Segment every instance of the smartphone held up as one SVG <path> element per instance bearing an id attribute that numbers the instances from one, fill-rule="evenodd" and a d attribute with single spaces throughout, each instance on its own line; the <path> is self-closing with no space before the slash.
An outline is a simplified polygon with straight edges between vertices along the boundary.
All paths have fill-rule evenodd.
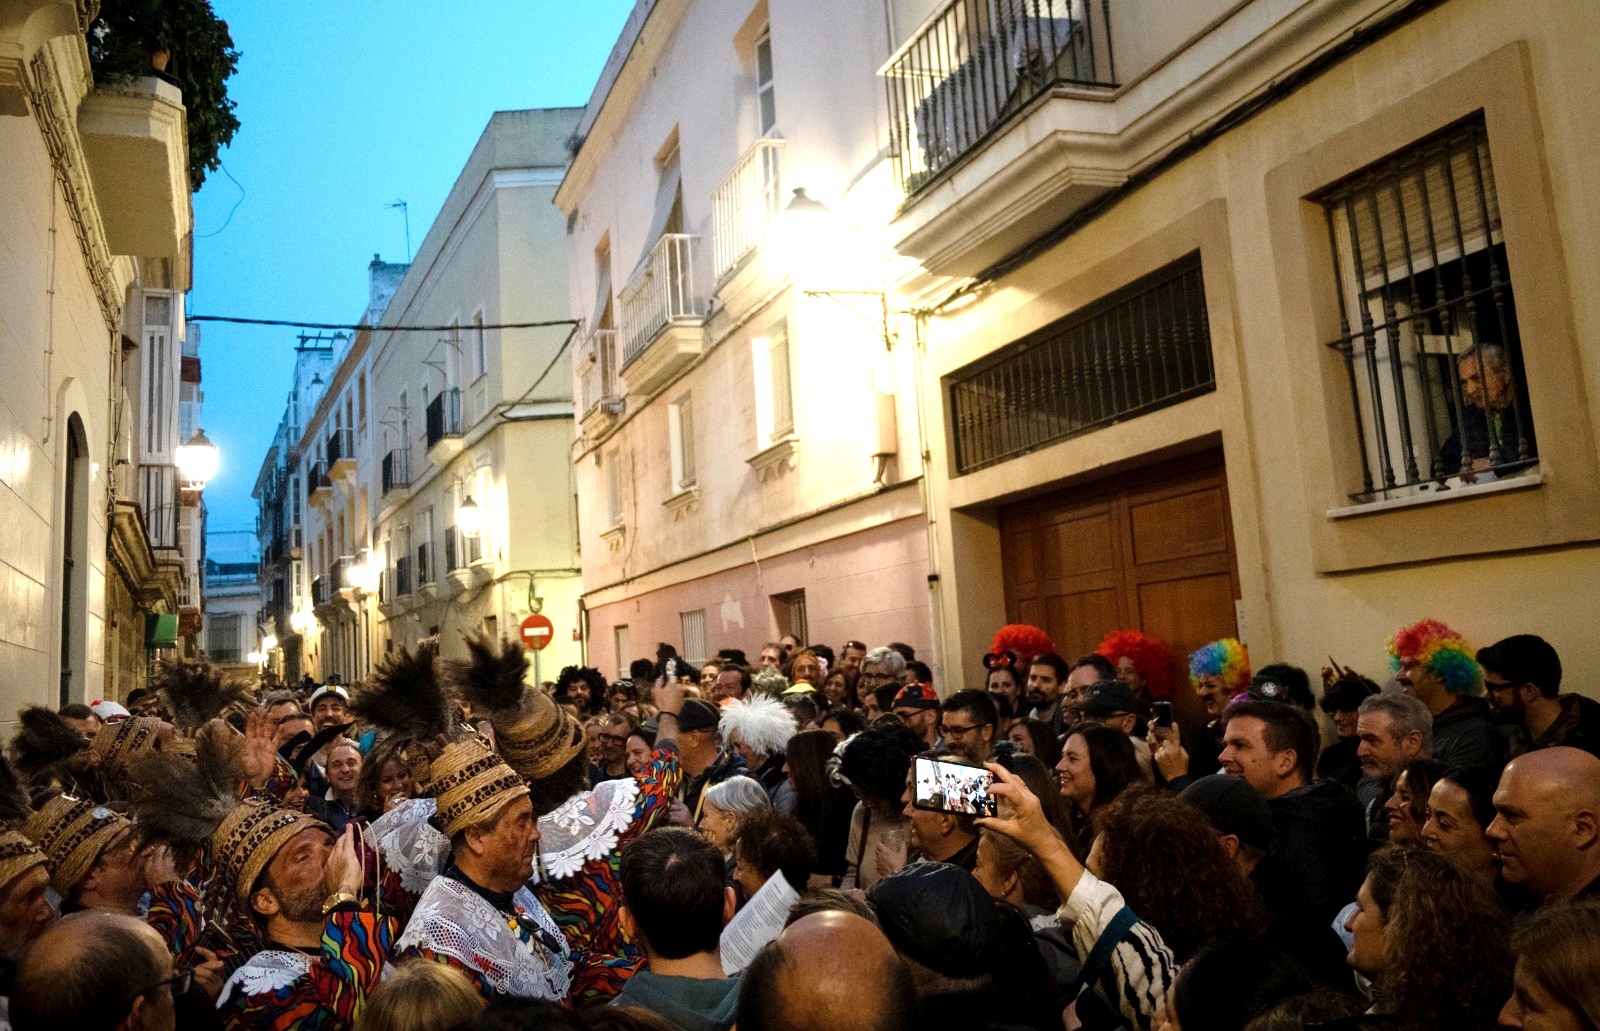
<path id="1" fill-rule="evenodd" d="M 982 817 L 998 816 L 997 805 L 991 793 L 993 775 L 987 770 L 957 763 L 918 757 L 914 762 L 914 807 L 924 810 Z"/>

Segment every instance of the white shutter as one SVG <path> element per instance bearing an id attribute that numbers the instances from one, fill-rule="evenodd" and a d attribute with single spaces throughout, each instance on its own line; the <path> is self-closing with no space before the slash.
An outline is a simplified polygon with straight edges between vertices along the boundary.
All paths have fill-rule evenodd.
<path id="1" fill-rule="evenodd" d="M 704 664 L 706 657 L 706 613 L 704 608 L 680 613 L 680 619 L 682 639 L 682 653 L 692 667 L 698 668 Z"/>
<path id="2" fill-rule="evenodd" d="M 769 360 L 771 381 L 772 441 L 794 432 L 794 410 L 789 342 L 786 325 L 774 332 L 769 344 Z"/>

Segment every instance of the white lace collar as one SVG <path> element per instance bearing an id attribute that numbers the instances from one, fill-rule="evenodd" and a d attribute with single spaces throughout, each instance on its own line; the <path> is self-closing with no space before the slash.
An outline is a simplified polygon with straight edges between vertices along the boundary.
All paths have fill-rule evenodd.
<path id="1" fill-rule="evenodd" d="M 561 944 L 561 953 L 551 952 L 535 937 L 527 941 L 509 925 L 506 917 L 472 889 L 450 877 L 438 877 L 427 887 L 395 949 L 400 953 L 423 948 L 453 959 L 479 974 L 498 994 L 558 1001 L 566 998 L 570 988 L 570 956 L 562 932 L 526 887 L 519 889 L 512 898 L 521 913 L 537 922 L 552 940 Z"/>
<path id="2" fill-rule="evenodd" d="M 632 824 L 640 794 L 639 782 L 631 778 L 603 781 L 591 790 L 575 795 L 555 810 L 539 818 L 539 860 L 532 883 L 541 880 L 557 881 L 578 873 L 586 862 L 602 858 L 616 849 L 621 835 Z"/>
<path id="3" fill-rule="evenodd" d="M 272 949 L 261 951 L 252 956 L 227 979 L 216 1003 L 220 1009 L 230 1001 L 236 990 L 245 997 L 279 991 L 308 973 L 314 958 L 308 954 L 293 951 Z"/>

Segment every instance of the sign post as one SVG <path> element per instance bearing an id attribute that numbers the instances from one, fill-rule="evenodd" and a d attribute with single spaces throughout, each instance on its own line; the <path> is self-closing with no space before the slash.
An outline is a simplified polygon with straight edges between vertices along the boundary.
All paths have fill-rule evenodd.
<path id="1" fill-rule="evenodd" d="M 522 621 L 520 629 L 520 639 L 523 646 L 534 653 L 535 673 L 536 680 L 540 678 L 539 663 L 539 653 L 553 641 L 553 625 L 550 619 L 536 612 Z"/>

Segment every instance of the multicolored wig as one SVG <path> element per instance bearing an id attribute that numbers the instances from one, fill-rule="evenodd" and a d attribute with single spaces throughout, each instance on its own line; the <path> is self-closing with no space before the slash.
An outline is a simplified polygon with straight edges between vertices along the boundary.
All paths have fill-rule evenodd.
<path id="1" fill-rule="evenodd" d="M 1048 634 L 1036 627 L 1025 624 L 1010 624 L 1000 628 L 994 636 L 990 652 L 996 654 L 1009 651 L 1019 658 L 1017 668 L 1026 669 L 1031 660 L 1041 654 L 1056 651 L 1056 647 Z"/>
<path id="2" fill-rule="evenodd" d="M 1453 695 L 1479 695 L 1483 688 L 1483 669 L 1475 659 L 1474 652 L 1462 635 L 1437 620 L 1425 619 L 1400 630 L 1389 642 L 1390 665 L 1392 672 L 1399 672 L 1404 661 L 1414 661 L 1424 670 L 1437 679 Z"/>
<path id="3" fill-rule="evenodd" d="M 1110 661 L 1114 668 L 1121 657 L 1127 657 L 1144 680 L 1147 691 L 1151 699 L 1170 699 L 1173 691 L 1173 658 L 1166 646 L 1138 631 L 1120 630 L 1111 632 L 1096 649 L 1097 653 Z"/>
<path id="4" fill-rule="evenodd" d="M 1197 684 L 1202 676 L 1217 676 L 1232 695 L 1244 693 L 1249 689 L 1252 676 L 1247 648 L 1235 638 L 1225 638 L 1206 645 L 1190 655 L 1190 679 Z"/>

